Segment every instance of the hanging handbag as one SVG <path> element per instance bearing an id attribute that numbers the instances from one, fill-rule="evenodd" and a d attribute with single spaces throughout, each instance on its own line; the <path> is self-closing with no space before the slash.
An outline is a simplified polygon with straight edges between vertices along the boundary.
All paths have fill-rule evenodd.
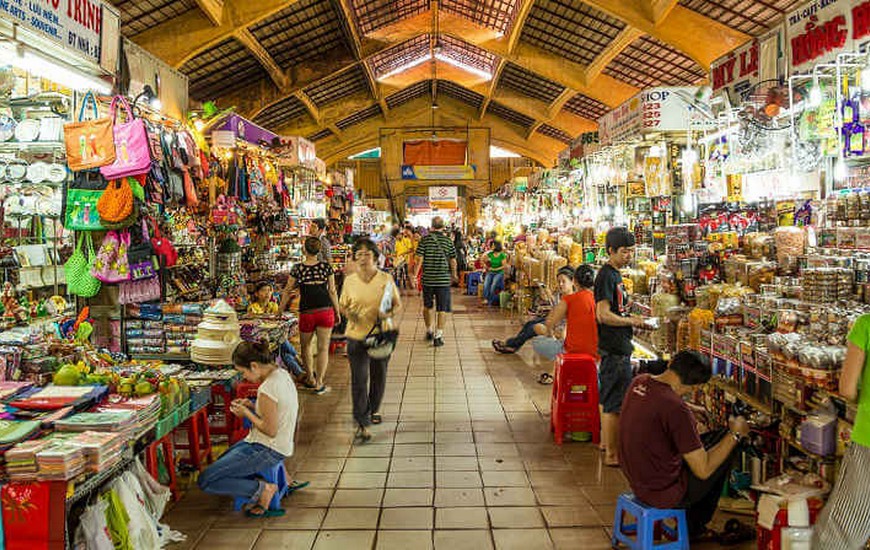
<path id="1" fill-rule="evenodd" d="M 89 231 L 102 229 L 97 208 L 97 203 L 108 183 L 97 170 L 78 171 L 72 181 L 64 183 L 64 188 L 62 196 L 61 218 L 64 228 L 71 230 L 80 230 Z"/>
<path id="2" fill-rule="evenodd" d="M 130 246 L 130 236 L 128 231 L 119 232 L 112 230 L 106 234 L 98 252 L 92 271 L 92 275 L 103 283 L 115 284 L 130 279 L 130 267 L 127 254 Z"/>
<path id="3" fill-rule="evenodd" d="M 117 158 L 110 165 L 101 167 L 101 173 L 110 180 L 147 173 L 150 168 L 151 160 L 148 137 L 143 120 L 135 118 L 128 102 L 123 96 L 114 96 L 109 113 L 113 123 L 113 136 Z M 120 123 L 116 122 L 116 106 L 119 102 L 126 111 L 128 122 Z"/>
<path id="4" fill-rule="evenodd" d="M 133 281 L 120 282 L 118 300 L 121 305 L 135 304 L 160 300 L 161 294 L 160 282 L 158 277 L 153 278 Z"/>
<path id="5" fill-rule="evenodd" d="M 173 244 L 169 239 L 162 236 L 158 223 L 154 222 L 154 235 L 151 239 L 151 243 L 155 253 L 162 261 L 163 266 L 168 267 L 172 267 L 177 263 L 178 253 Z"/>
<path id="6" fill-rule="evenodd" d="M 188 168 L 182 169 L 185 200 L 186 207 L 196 207 L 199 203 L 195 185 L 191 177 Z"/>
<path id="7" fill-rule="evenodd" d="M 128 218 L 133 210 L 133 196 L 132 189 L 125 178 L 110 181 L 108 185 L 98 201 L 97 208 L 100 219 L 105 222 L 120 222 Z"/>
<path id="8" fill-rule="evenodd" d="M 92 237 L 90 233 L 80 233 L 76 249 L 63 267 L 67 283 L 67 289 L 69 293 L 87 298 L 95 296 L 101 288 L 101 282 L 91 274 L 96 257 L 94 250 Z M 87 242 L 87 256 L 82 249 L 84 242 Z"/>
<path id="9" fill-rule="evenodd" d="M 155 262 L 154 250 L 148 237 L 146 221 L 142 220 L 141 225 L 142 231 L 142 235 L 141 239 L 137 238 L 136 242 L 130 244 L 127 254 L 130 270 L 131 280 L 136 281 L 153 278 L 157 278 L 159 265 Z"/>
<path id="10" fill-rule="evenodd" d="M 64 124 L 64 139 L 68 165 L 71 170 L 76 171 L 101 167 L 112 163 L 116 156 L 113 138 L 112 118 L 98 118 L 97 103 L 93 92 L 88 92 L 83 99 L 78 121 Z M 93 108 L 93 118 L 87 120 L 83 119 L 85 109 L 90 102 Z"/>

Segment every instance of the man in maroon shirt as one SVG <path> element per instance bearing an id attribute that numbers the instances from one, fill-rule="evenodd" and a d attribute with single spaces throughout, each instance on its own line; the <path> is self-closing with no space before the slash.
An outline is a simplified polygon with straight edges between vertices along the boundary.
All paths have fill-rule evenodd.
<path id="1" fill-rule="evenodd" d="M 694 415 L 682 398 L 710 379 L 712 372 L 708 358 L 695 351 L 682 351 L 675 356 L 664 373 L 656 376 L 646 374 L 636 377 L 629 388 L 623 402 L 619 421 L 620 453 L 623 470 L 636 497 L 645 504 L 660 508 L 686 508 L 690 535 L 694 540 L 707 534 L 706 526 L 713 517 L 730 467 L 732 453 L 749 431 L 747 421 L 741 417 L 729 419 L 729 430 L 720 432 L 706 449 L 698 432 Z"/>

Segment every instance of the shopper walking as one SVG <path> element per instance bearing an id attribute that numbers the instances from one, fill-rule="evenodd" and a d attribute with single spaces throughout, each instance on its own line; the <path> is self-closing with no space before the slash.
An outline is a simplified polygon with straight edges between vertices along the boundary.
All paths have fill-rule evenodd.
<path id="1" fill-rule="evenodd" d="M 279 311 L 284 312 L 288 305 L 293 291 L 298 289 L 300 293 L 299 318 L 299 327 L 303 361 L 309 375 L 305 385 L 320 396 L 328 391 L 325 380 L 329 359 L 329 349 L 333 328 L 340 320 L 340 310 L 334 273 L 331 265 L 320 260 L 322 249 L 321 240 L 312 236 L 306 239 L 303 246 L 304 260 L 293 267 L 283 293 Z M 316 334 L 317 354 L 315 364 L 313 339 Z"/>
<path id="2" fill-rule="evenodd" d="M 369 355 L 370 338 L 374 333 L 391 329 L 392 319 L 401 308 L 399 292 L 388 273 L 377 270 L 378 247 L 368 238 L 357 239 L 352 248 L 353 257 L 356 264 L 356 271 L 345 279 L 340 301 L 341 307 L 348 320 L 346 334 L 348 340 L 347 354 L 351 369 L 352 383 L 353 415 L 357 425 L 356 438 L 365 443 L 371 439 L 369 425 L 382 423 L 378 411 L 384 395 L 389 357 L 375 359 Z M 382 305 L 389 301 L 389 308 L 382 312 Z"/>
<path id="3" fill-rule="evenodd" d="M 486 275 L 484 281 L 483 296 L 485 305 L 499 305 L 499 294 L 504 288 L 504 272 L 507 255 L 504 251 L 501 243 L 497 241 L 493 241 L 491 245 L 491 250 L 485 255 L 483 260 L 486 271 Z"/>
<path id="4" fill-rule="evenodd" d="M 231 413 L 251 423 L 251 430 L 246 439 L 233 445 L 214 463 L 206 468 L 199 476 L 198 485 L 204 492 L 246 498 L 249 504 L 246 508 L 247 516 L 256 517 L 283 515 L 284 510 L 270 510 L 269 505 L 278 488 L 276 484 L 263 481 L 261 472 L 271 469 L 294 453 L 294 437 L 298 413 L 298 398 L 295 385 L 287 372 L 276 365 L 267 342 L 260 343 L 242 342 L 237 346 L 232 358 L 236 369 L 247 381 L 260 384 L 257 393 L 256 405 L 247 399 L 235 399 L 231 405 Z M 304 487 L 308 483 L 291 483 L 292 491 Z"/>
<path id="5" fill-rule="evenodd" d="M 848 350 L 839 379 L 839 394 L 847 399 L 858 403 L 857 413 L 851 435 L 851 443 L 842 462 L 836 484 L 816 524 L 812 548 L 820 550 L 857 550 L 864 547 L 870 537 L 870 481 L 870 353 L 870 315 L 863 315 L 857 319 L 848 336 Z"/>
<path id="6" fill-rule="evenodd" d="M 454 247 L 456 251 L 457 261 L 457 272 L 462 273 L 468 271 L 468 256 L 467 258 L 468 251 L 464 236 L 459 229 L 455 229 L 453 232 Z"/>
<path id="7" fill-rule="evenodd" d="M 512 354 L 518 352 L 527 341 L 532 339 L 537 335 L 535 327 L 547 320 L 547 316 L 536 316 L 524 324 L 518 333 L 514 336 L 505 340 L 493 340 L 491 343 L 495 351 L 504 354 Z M 557 273 L 557 282 L 559 290 L 556 294 L 551 294 L 546 288 L 542 286 L 542 291 L 546 296 L 550 308 L 555 307 L 563 297 L 575 292 L 574 283 L 574 270 L 570 267 L 566 266 L 559 269 Z"/>
<path id="8" fill-rule="evenodd" d="M 432 221 L 431 232 L 420 240 L 416 253 L 420 259 L 418 270 L 422 277 L 424 309 L 424 320 L 427 328 L 426 339 L 432 341 L 435 347 L 444 346 L 443 331 L 448 315 L 451 311 L 451 283 L 458 280 L 457 272 L 456 251 L 452 240 L 444 234 L 444 220 L 437 215 Z"/>
<path id="9" fill-rule="evenodd" d="M 633 327 L 643 327 L 644 319 L 630 316 L 630 297 L 625 289 L 620 270 L 629 265 L 633 257 L 635 242 L 634 235 L 622 226 L 608 230 L 605 242 L 609 260 L 600 270 L 596 278 L 594 288 L 598 326 L 600 364 L 599 369 L 599 398 L 602 411 L 601 419 L 606 466 L 619 467 L 619 456 L 618 449 L 619 415 L 623 399 L 631 380 L 631 357 L 633 350 Z"/>

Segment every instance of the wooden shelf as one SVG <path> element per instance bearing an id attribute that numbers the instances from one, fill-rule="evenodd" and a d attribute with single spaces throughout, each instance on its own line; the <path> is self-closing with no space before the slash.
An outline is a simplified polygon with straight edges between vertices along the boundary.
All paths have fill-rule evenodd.
<path id="1" fill-rule="evenodd" d="M 722 390 L 733 394 L 757 410 L 768 415 L 773 415 L 772 406 L 764 404 L 756 398 L 747 394 L 735 386 L 717 378 L 712 378 L 709 382 L 709 384 Z"/>

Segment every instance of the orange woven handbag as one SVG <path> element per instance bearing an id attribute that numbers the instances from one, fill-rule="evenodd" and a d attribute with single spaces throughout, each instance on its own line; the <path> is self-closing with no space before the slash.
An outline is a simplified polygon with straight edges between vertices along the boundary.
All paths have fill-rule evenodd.
<path id="1" fill-rule="evenodd" d="M 97 209 L 101 220 L 112 222 L 120 222 L 126 219 L 131 215 L 133 208 L 133 196 L 132 189 L 125 178 L 110 181 L 102 195 L 97 202 Z"/>

